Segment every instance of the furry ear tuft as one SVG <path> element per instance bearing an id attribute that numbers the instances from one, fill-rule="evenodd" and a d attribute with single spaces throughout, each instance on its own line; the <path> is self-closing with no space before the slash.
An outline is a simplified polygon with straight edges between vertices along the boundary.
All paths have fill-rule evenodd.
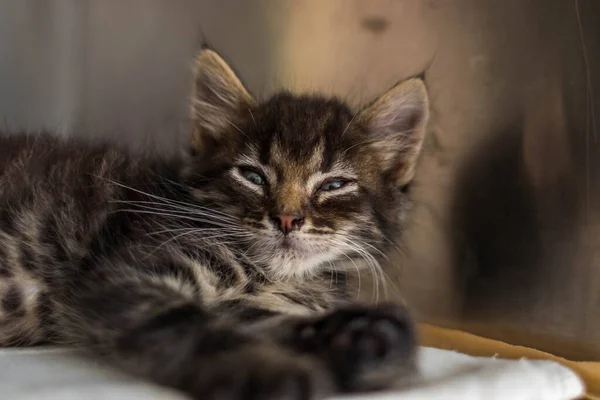
<path id="1" fill-rule="evenodd" d="M 215 51 L 208 49 L 203 49 L 195 60 L 194 81 L 192 106 L 192 145 L 197 150 L 202 150 L 206 140 L 218 140 L 227 132 L 231 131 L 231 125 L 241 111 L 254 106 L 254 101 L 237 76 L 222 58 Z"/>
<path id="2" fill-rule="evenodd" d="M 358 119 L 368 129 L 370 137 L 368 142 L 377 153 L 384 164 L 384 173 L 390 173 L 398 187 L 404 186 L 410 182 L 414 176 L 417 159 L 421 149 L 429 116 L 429 105 L 427 92 L 423 81 L 417 78 L 413 78 L 399 83 L 357 114 Z"/>

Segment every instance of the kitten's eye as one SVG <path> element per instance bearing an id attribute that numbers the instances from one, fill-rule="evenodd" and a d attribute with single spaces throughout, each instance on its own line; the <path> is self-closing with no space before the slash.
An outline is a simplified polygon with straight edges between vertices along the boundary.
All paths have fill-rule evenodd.
<path id="1" fill-rule="evenodd" d="M 259 186 L 262 186 L 266 184 L 266 179 L 258 173 L 252 170 L 246 169 L 240 169 L 242 176 L 252 183 Z"/>
<path id="2" fill-rule="evenodd" d="M 348 183 L 350 181 L 342 180 L 332 180 L 324 183 L 320 186 L 319 190 L 326 191 L 336 190 L 339 189 Z"/>

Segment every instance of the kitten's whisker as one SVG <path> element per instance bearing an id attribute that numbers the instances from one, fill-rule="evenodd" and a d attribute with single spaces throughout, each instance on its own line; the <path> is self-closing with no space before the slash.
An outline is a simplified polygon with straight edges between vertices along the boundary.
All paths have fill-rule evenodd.
<path id="1" fill-rule="evenodd" d="M 227 227 L 232 226 L 230 227 L 240 226 L 239 222 L 226 219 L 219 216 L 212 215 L 204 212 L 191 212 L 174 210 L 166 208 L 156 208 L 159 206 L 154 207 L 142 204 L 131 204 L 132 206 L 136 206 L 142 209 L 160 212 L 166 212 L 184 216 L 205 217 L 210 221 L 215 224 L 218 222 L 222 223 L 222 226 Z"/>
<path id="2" fill-rule="evenodd" d="M 358 114 L 359 113 L 355 113 L 350 120 L 343 132 L 341 136 L 344 136 L 347 131 L 351 125 L 353 121 Z"/>
<path id="3" fill-rule="evenodd" d="M 387 261 L 389 261 L 389 260 L 388 256 L 375 246 L 365 241 L 358 239 L 357 239 L 361 245 L 367 246 L 372 249 L 380 255 Z"/>
<path id="4" fill-rule="evenodd" d="M 135 192 L 153 198 L 163 201 L 165 201 L 169 202 L 171 201 L 176 202 L 178 201 L 168 199 L 161 196 L 156 195 L 137 189 L 119 182 L 105 177 L 93 174 L 90 174 L 93 176 L 111 183 L 115 185 Z"/>
<path id="5" fill-rule="evenodd" d="M 225 235 L 232 236 L 236 236 L 242 238 L 250 238 L 254 236 L 243 230 L 232 231 L 228 229 L 220 228 L 207 228 L 187 227 L 184 228 L 168 228 L 161 231 L 149 232 L 148 235 L 152 236 L 164 234 L 174 234 L 180 232 L 186 232 L 196 234 L 200 238 L 205 238 L 208 236 L 202 236 L 203 234 L 214 235 L 209 237 L 214 237 L 216 233 L 221 233 Z"/>
<path id="6" fill-rule="evenodd" d="M 136 205 L 141 204 L 145 204 L 161 206 L 167 206 L 184 211 L 192 213 L 197 213 L 199 214 L 206 211 L 210 211 L 212 215 L 216 214 L 224 219 L 226 218 L 232 221 L 238 221 L 238 219 L 233 216 L 214 209 L 191 203 L 187 206 L 175 205 L 162 202 L 142 201 L 113 200 L 111 203 L 120 203 Z"/>
<path id="7" fill-rule="evenodd" d="M 388 285 L 391 280 L 385 271 L 381 266 L 378 260 L 361 246 L 365 252 L 369 257 L 372 261 L 376 277 L 382 285 L 384 293 L 385 298 L 387 299 L 389 294 L 388 289 Z M 367 246 L 372 249 L 378 253 L 388 262 L 390 262 L 389 258 L 381 250 L 367 242 L 359 239 L 357 239 L 361 245 Z M 384 235 L 383 238 L 389 241 Z"/>
<path id="8" fill-rule="evenodd" d="M 198 223 L 202 223 L 211 224 L 217 226 L 227 227 L 228 225 L 219 224 L 218 222 L 202 219 L 196 217 L 192 217 L 184 215 L 163 212 L 159 212 L 155 210 L 151 211 L 150 210 L 128 209 L 120 209 L 109 212 L 111 214 L 121 212 L 125 212 L 141 214 L 146 214 L 159 216 L 166 217 L 175 217 L 179 220 L 183 219 L 193 221 Z"/>
<path id="9" fill-rule="evenodd" d="M 176 235 L 159 245 L 153 252 L 157 251 L 169 243 L 173 241 L 176 241 L 182 237 L 193 234 L 198 234 L 198 232 L 191 230 L 193 231 L 187 231 L 180 234 Z M 201 238 L 204 240 L 209 240 L 211 239 L 236 236 L 236 234 L 220 234 L 222 235 L 204 236 Z"/>
<path id="10" fill-rule="evenodd" d="M 248 256 L 251 254 L 255 247 L 255 246 L 259 246 L 261 244 L 257 241 L 255 241 L 255 242 L 251 244 L 244 254 Z"/>
<path id="11" fill-rule="evenodd" d="M 373 264 L 372 260 L 368 256 L 362 249 L 355 248 L 355 250 L 358 254 L 365 262 L 371 274 L 373 287 L 373 295 L 376 303 L 379 299 L 379 282 L 380 280 L 377 266 Z"/>
<path id="12" fill-rule="evenodd" d="M 239 225 L 239 221 L 228 219 L 218 215 L 217 216 L 201 211 L 196 210 L 188 211 L 180 211 L 176 209 L 164 208 L 160 208 L 163 204 L 159 203 L 149 202 L 137 202 L 121 201 L 119 200 L 114 203 L 121 203 L 139 207 L 145 209 L 160 212 L 166 212 L 178 215 L 183 215 L 188 217 L 191 215 L 196 216 L 208 217 L 216 221 L 220 221 L 225 223 L 224 227 L 225 226 L 232 226 Z M 151 206 L 155 204 L 155 207 Z"/>
<path id="13" fill-rule="evenodd" d="M 253 114 L 251 108 L 248 108 L 248 110 L 255 125 L 255 127 L 259 128 L 258 127 L 258 126 Z"/>
<path id="14" fill-rule="evenodd" d="M 221 221 L 230 224 L 234 222 L 232 221 L 226 220 L 216 216 L 205 213 L 198 213 L 185 211 L 181 211 L 176 209 L 160 207 L 160 205 L 154 206 L 139 204 L 134 204 L 124 203 L 138 208 L 148 210 L 160 212 L 165 212 L 174 214 L 179 215 L 188 216 L 207 217 L 211 218 L 216 221 Z M 113 211 L 119 211 L 118 210 Z"/>
<path id="15" fill-rule="evenodd" d="M 358 285 L 357 292 L 357 297 L 359 297 L 361 292 L 361 288 L 362 284 L 361 279 L 360 269 L 353 259 L 351 257 L 347 255 L 345 251 L 340 248 L 342 247 L 339 247 L 335 249 L 338 251 L 350 261 L 354 266 L 356 270 L 357 274 Z"/>
<path id="16" fill-rule="evenodd" d="M 332 261 L 328 261 L 328 263 L 330 267 L 330 272 L 329 270 L 330 276 L 330 288 L 334 287 L 333 286 L 333 280 L 334 274 L 335 272 L 336 282 L 337 285 L 337 273 L 334 268 Z"/>
<path id="17" fill-rule="evenodd" d="M 107 181 L 115 185 L 132 191 L 155 199 L 167 204 L 174 204 L 181 205 L 185 207 L 196 206 L 200 208 L 203 208 L 212 212 L 219 213 L 219 211 L 214 209 L 192 204 L 193 203 L 179 201 L 159 196 L 146 192 L 107 178 L 96 175 L 92 175 L 94 176 Z M 230 216 L 225 214 L 223 215 Z"/>
<path id="18" fill-rule="evenodd" d="M 190 227 L 188 228 L 184 228 L 166 229 L 158 231 L 156 231 L 148 233 L 149 236 L 154 236 L 169 233 L 174 233 L 184 231 L 198 230 L 195 228 Z M 232 232 L 231 230 L 222 228 L 202 228 L 200 229 L 202 232 L 213 231 L 219 231 L 224 232 L 222 231 Z M 242 230 L 238 230 L 236 231 L 232 231 L 235 233 L 244 233 L 244 231 Z"/>
<path id="19" fill-rule="evenodd" d="M 405 256 L 406 256 L 406 253 L 398 246 L 391 240 L 386 236 L 384 235 L 382 235 L 383 239 L 387 241 L 400 255 Z"/>
<path id="20" fill-rule="evenodd" d="M 237 126 L 228 119 L 226 118 L 223 119 L 232 126 L 248 139 L 249 139 L 248 135 L 244 132 Z"/>
<path id="21" fill-rule="evenodd" d="M 379 263 L 365 248 L 345 236 L 344 238 L 341 238 L 346 244 L 360 256 L 363 258 L 366 264 L 370 271 L 373 278 L 375 301 L 379 301 L 379 287 L 380 283 L 385 283 L 385 278 L 384 278 L 382 269 Z M 384 286 L 384 291 L 387 298 L 387 290 Z"/>
<path id="22" fill-rule="evenodd" d="M 331 274 L 330 283 L 330 288 L 333 287 L 333 278 L 335 274 L 335 284 L 338 285 L 338 269 L 335 264 L 333 260 L 328 260 L 327 262 L 329 265 L 329 273 Z M 317 251 L 318 255 L 322 255 L 326 254 L 325 252 L 321 251 Z M 344 266 L 344 271 L 347 271 L 345 264 L 342 264 L 343 268 Z M 334 248 L 335 251 L 338 248 Z"/>

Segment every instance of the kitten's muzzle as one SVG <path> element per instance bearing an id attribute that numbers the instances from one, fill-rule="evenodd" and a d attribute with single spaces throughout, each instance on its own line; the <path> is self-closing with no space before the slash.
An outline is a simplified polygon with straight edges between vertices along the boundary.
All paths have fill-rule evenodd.
<path id="1" fill-rule="evenodd" d="M 300 215 L 294 214 L 296 215 L 283 215 L 271 216 L 270 218 L 275 227 L 285 234 L 287 234 L 293 231 L 296 231 L 300 229 L 304 223 L 304 217 Z"/>

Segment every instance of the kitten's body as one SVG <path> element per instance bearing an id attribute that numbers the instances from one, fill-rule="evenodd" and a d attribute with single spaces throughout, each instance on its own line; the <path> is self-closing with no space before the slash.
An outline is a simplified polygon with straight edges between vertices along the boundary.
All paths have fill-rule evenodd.
<path id="1" fill-rule="evenodd" d="M 0 138 L 0 223 L 1 261 L 0 302 L 2 321 L 0 328 L 0 345 L 28 345 L 49 340 L 67 342 L 77 340 L 64 328 L 64 322 L 72 319 L 76 325 L 82 322 L 80 313 L 65 308 L 65 299 L 72 298 L 73 289 L 85 293 L 86 278 L 80 275 L 105 276 L 115 283 L 147 279 L 176 291 L 173 301 L 199 301 L 209 308 L 242 302 L 250 307 L 301 315 L 324 311 L 344 300 L 344 291 L 335 286 L 344 285 L 343 272 L 337 271 L 335 279 L 323 278 L 330 273 L 325 269 L 320 276 L 303 280 L 271 281 L 245 253 L 244 242 L 238 241 L 235 247 L 226 245 L 234 239 L 222 235 L 233 234 L 221 223 L 232 223 L 218 213 L 203 217 L 204 222 L 182 204 L 193 197 L 179 182 L 180 160 L 133 154 L 117 148 L 42 135 L 31 136 L 15 135 Z M 122 264 L 131 264 L 133 259 L 144 264 L 144 269 L 127 270 Z M 128 290 L 107 297 L 115 301 L 123 301 L 119 296 L 128 297 Z M 63 326 L 54 330 L 47 322 L 54 320 Z M 204 230 L 194 234 L 186 228 Z M 112 261 L 105 266 L 101 261 L 108 258 Z"/>
<path id="2" fill-rule="evenodd" d="M 341 307 L 349 302 L 344 271 L 358 257 L 371 262 L 385 249 L 388 237 L 401 231 L 407 196 L 399 189 L 409 183 L 421 138 L 408 132 L 421 132 L 426 119 L 420 85 L 411 82 L 356 116 L 340 101 L 283 94 L 257 106 L 230 71 L 212 51 L 200 55 L 196 86 L 194 156 L 167 159 L 130 153 L 113 147 L 56 138 L 46 135 L 0 137 L 0 345 L 64 343 L 85 347 L 135 374 L 181 389 L 195 397 L 312 398 L 331 390 L 359 390 L 384 386 L 413 367 L 414 335 L 403 309 L 395 307 Z M 389 107 L 396 98 L 402 102 L 400 111 Z"/>

